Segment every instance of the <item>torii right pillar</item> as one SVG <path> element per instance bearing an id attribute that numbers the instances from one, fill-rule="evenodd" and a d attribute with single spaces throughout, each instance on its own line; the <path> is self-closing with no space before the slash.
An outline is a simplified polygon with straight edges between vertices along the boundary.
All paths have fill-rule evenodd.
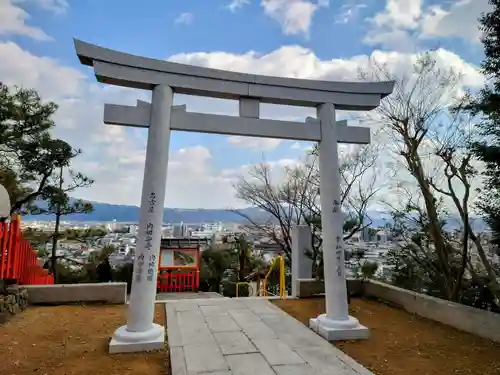
<path id="1" fill-rule="evenodd" d="M 317 116 L 321 126 L 321 140 L 318 145 L 319 153 L 320 193 L 322 232 L 326 313 L 310 320 L 310 328 L 329 341 L 338 340 L 347 340 L 368 338 L 369 334 L 368 328 L 362 326 L 356 318 L 349 316 L 348 307 L 343 244 L 342 240 L 344 219 L 341 208 L 340 176 L 338 154 L 338 141 L 336 131 L 335 106 L 330 103 L 320 105 L 317 109 Z"/>

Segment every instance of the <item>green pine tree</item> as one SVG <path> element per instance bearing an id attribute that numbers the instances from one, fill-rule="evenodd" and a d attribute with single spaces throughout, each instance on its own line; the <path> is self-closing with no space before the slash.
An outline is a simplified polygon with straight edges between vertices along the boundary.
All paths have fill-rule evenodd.
<path id="1" fill-rule="evenodd" d="M 485 216 L 487 222 L 493 231 L 495 244 L 500 246 L 500 0 L 489 0 L 493 8 L 491 12 L 483 15 L 480 19 L 480 29 L 484 33 L 483 40 L 485 58 L 481 65 L 483 72 L 489 80 L 486 86 L 479 94 L 473 105 L 474 113 L 482 115 L 482 120 L 478 126 L 482 138 L 471 145 L 476 156 L 485 163 L 485 173 L 486 180 L 483 190 L 483 194 L 479 205 Z"/>

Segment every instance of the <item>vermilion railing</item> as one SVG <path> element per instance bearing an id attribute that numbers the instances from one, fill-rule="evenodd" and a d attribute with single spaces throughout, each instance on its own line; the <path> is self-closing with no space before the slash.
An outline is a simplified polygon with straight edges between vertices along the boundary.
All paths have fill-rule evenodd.
<path id="1" fill-rule="evenodd" d="M 200 269 L 201 261 L 200 250 L 200 239 L 184 238 L 170 238 L 166 239 L 162 239 L 162 243 L 160 251 L 160 259 L 158 269 L 157 288 L 157 292 L 161 293 L 174 292 L 194 292 L 198 291 L 200 280 Z M 191 254 L 195 264 L 186 265 L 180 264 L 176 264 L 179 259 L 186 259 L 176 257 L 175 253 Z M 163 258 L 166 254 L 167 259 L 164 263 Z M 169 252 L 173 253 L 168 256 Z"/>
<path id="2" fill-rule="evenodd" d="M 167 269 L 160 268 L 157 283 L 157 288 L 159 292 L 185 292 L 196 291 L 199 286 L 199 271 L 197 266 L 180 266 L 178 267 L 172 266 Z"/>
<path id="3" fill-rule="evenodd" d="M 41 265 L 38 258 L 38 253 L 32 248 L 30 243 L 23 238 L 22 232 L 20 226 L 20 217 L 15 217 L 8 223 L 0 223 L 0 279 L 14 279 L 18 284 L 29 285 L 54 284 L 53 276 L 49 274 Z"/>

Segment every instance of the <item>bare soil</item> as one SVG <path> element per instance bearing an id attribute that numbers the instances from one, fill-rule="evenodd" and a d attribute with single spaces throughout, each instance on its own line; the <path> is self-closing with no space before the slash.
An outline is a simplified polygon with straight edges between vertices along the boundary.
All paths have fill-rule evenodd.
<path id="1" fill-rule="evenodd" d="M 170 374 L 167 350 L 146 353 L 128 354 L 108 354 L 108 346 L 111 335 L 115 329 L 126 322 L 127 305 L 75 305 L 71 306 L 41 307 L 30 307 L 25 311 L 15 316 L 4 325 L 0 326 L 0 375 L 44 374 L 49 375 L 160 375 Z M 163 304 L 157 304 L 155 311 L 155 322 L 164 325 L 165 313 Z"/>
<path id="2" fill-rule="evenodd" d="M 370 328 L 371 336 L 368 340 L 336 342 L 334 345 L 377 375 L 500 375 L 500 344 L 489 341 L 442 324 L 415 316 L 403 310 L 377 301 L 362 299 L 352 299 L 349 312 L 363 324 Z M 277 300 L 273 302 L 289 314 L 305 324 L 313 317 L 325 312 L 324 298 L 294 300 Z"/>

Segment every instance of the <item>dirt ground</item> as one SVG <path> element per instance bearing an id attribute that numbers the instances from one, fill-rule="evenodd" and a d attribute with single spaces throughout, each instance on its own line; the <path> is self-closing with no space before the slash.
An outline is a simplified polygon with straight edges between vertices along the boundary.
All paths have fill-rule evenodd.
<path id="1" fill-rule="evenodd" d="M 110 336 L 115 329 L 126 322 L 127 305 L 96 305 L 80 306 L 32 307 L 14 317 L 0 328 L 0 375 L 44 374 L 49 375 L 157 375 L 168 375 L 169 371 L 167 349 L 155 352 L 135 354 L 107 354 Z M 156 304 L 155 321 L 163 326 L 165 314 L 163 304 Z"/>
<path id="2" fill-rule="evenodd" d="M 377 301 L 361 299 L 352 299 L 350 307 L 351 314 L 357 318 L 365 325 L 370 328 L 371 336 L 368 340 L 337 342 L 335 346 L 378 375 L 500 375 L 500 345 L 450 327 L 415 316 L 401 309 L 389 306 Z M 285 311 L 306 325 L 310 317 L 316 316 L 325 311 L 324 298 L 296 300 L 278 300 L 273 302 Z"/>

